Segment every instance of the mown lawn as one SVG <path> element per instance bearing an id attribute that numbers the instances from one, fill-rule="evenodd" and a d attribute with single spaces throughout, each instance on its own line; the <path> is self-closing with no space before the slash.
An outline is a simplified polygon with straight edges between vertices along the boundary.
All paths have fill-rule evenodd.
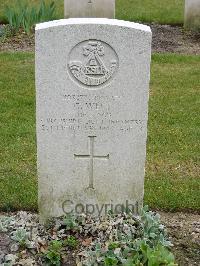
<path id="1" fill-rule="evenodd" d="M 170 54 L 172 55 L 154 55 L 152 66 L 149 117 L 148 147 L 147 168 L 146 173 L 145 200 L 151 207 L 169 209 L 171 210 L 188 208 L 200 210 L 200 137 L 200 77 L 199 73 L 200 65 L 200 56 L 187 56 Z"/>
<path id="2" fill-rule="evenodd" d="M 162 1 L 158 0 L 116 0 L 116 18 L 121 19 L 132 21 L 151 22 L 155 22 L 163 24 L 183 24 L 184 4 L 184 0 L 166 0 Z M 11 6 L 17 6 L 17 0 L 0 0 L 0 21 L 5 21 L 5 17 L 4 12 L 6 5 Z M 63 18 L 63 14 L 64 0 L 56 0 L 55 2 L 57 7 L 56 18 Z M 38 4 L 40 0 L 29 0 L 28 2 L 33 4 L 37 3 Z M 51 2 L 53 0 L 46 0 L 47 2 Z M 24 1 L 26 0 L 19 0 Z M 78 0 L 73 0 L 76 1 Z"/>
<path id="3" fill-rule="evenodd" d="M 200 78 L 199 74 L 200 64 L 200 56 L 168 55 L 154 55 L 152 65 L 149 120 L 148 149 L 145 189 L 145 203 L 154 208 L 160 208 L 169 210 L 186 209 L 198 210 L 200 206 L 200 159 L 199 155 L 200 139 Z M 37 188 L 36 165 L 35 120 L 34 64 L 34 55 L 30 53 L 0 53 L 0 126 L 1 130 L 0 139 L 0 210 L 19 209 L 37 209 Z"/>

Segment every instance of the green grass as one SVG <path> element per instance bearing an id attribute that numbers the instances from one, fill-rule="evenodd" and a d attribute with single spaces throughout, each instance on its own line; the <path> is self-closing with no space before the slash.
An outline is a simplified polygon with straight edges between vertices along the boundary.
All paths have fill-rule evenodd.
<path id="1" fill-rule="evenodd" d="M 116 18 L 121 19 L 132 21 L 151 22 L 155 22 L 163 24 L 183 24 L 184 4 L 184 0 L 166 0 L 162 1 L 158 0 L 116 0 Z M 0 21 L 5 21 L 4 10 L 6 5 L 11 6 L 16 5 L 16 0 L 2 0 L 0 3 Z M 64 10 L 63 12 L 64 6 L 64 0 L 56 0 L 57 12 L 57 18 L 63 18 Z M 39 3 L 39 0 L 29 0 L 29 3 Z M 45 1 L 49 2 L 52 0 L 47 0 Z"/>
<path id="2" fill-rule="evenodd" d="M 1 134 L 0 137 L 0 207 L 5 209 L 22 207 L 23 208 L 36 208 L 37 204 L 36 162 L 35 133 L 35 119 L 34 115 L 35 111 L 34 78 L 34 60 L 32 54 L 14 53 L 8 54 L 0 54 L 0 114 L 1 112 L 0 121 Z"/>
<path id="3" fill-rule="evenodd" d="M 148 142 L 148 155 L 145 193 L 145 200 L 151 207 L 169 209 L 183 209 L 187 208 L 196 209 L 200 208 L 200 159 L 199 155 L 200 143 L 200 78 L 199 74 L 200 62 L 200 56 L 172 55 L 154 55 L 152 67 L 151 84 L 149 121 Z"/>
<path id="4" fill-rule="evenodd" d="M 162 24 L 183 24 L 184 8 L 184 0 L 162 0 L 164 1 L 158 0 L 116 0 L 116 18 L 132 21 L 147 22 L 154 22 Z"/>
<path id="5" fill-rule="evenodd" d="M 152 65 L 150 100 L 148 147 L 145 187 L 145 203 L 154 208 L 160 208 L 170 210 L 190 209 L 195 210 L 199 209 L 200 203 L 200 163 L 199 155 L 200 139 L 200 78 L 199 74 L 200 62 L 200 56 L 166 55 L 154 55 Z M 0 139 L 0 209 L 37 209 L 37 188 L 36 165 L 35 122 L 34 64 L 34 58 L 33 54 L 27 53 L 0 53 L 0 110 L 1 114 L 0 119 L 1 132 Z"/>

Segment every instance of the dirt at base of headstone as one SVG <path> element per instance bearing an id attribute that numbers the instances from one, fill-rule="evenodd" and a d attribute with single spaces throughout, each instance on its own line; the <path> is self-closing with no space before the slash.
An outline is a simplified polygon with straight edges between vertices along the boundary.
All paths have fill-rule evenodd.
<path id="1" fill-rule="evenodd" d="M 187 54 L 200 55 L 200 33 L 191 32 L 187 31 L 188 32 L 184 31 L 182 27 L 178 26 L 163 25 L 153 24 L 148 24 L 151 28 L 153 33 L 152 50 L 153 52 L 162 53 L 172 53 Z M 12 37 L 6 38 L 0 37 L 0 51 L 34 51 L 34 34 L 27 35 L 22 31 L 21 32 Z M 0 30 L 5 26 L 0 25 Z"/>
<path id="2" fill-rule="evenodd" d="M 167 227 L 170 239 L 174 246 L 173 249 L 173 253 L 175 254 L 178 265 L 183 266 L 196 266 L 200 265 L 200 214 L 188 213 L 184 212 L 174 213 L 158 211 L 161 216 L 161 222 Z M 16 253 L 11 251 L 14 247 L 11 248 L 12 241 L 7 233 L 3 232 L 5 233 L 0 233 L 0 258 L 1 254 Z M 72 251 L 67 251 L 62 259 L 63 262 L 62 265 L 69 266 L 76 266 L 75 258 L 76 252 Z M 43 265 L 41 264 L 32 264 L 31 261 L 33 258 L 33 254 L 31 258 L 30 258 L 28 253 L 23 251 L 22 250 L 20 254 L 18 250 L 18 254 L 23 258 L 20 260 L 21 264 L 14 264 L 17 265 Z M 21 212 L 20 216 L 27 220 L 30 216 L 33 224 L 37 223 L 37 214 L 32 214 L 24 212 Z M 11 213 L 7 214 L 5 213 L 0 213 L 0 216 L 11 216 L 17 214 Z M 44 250 L 46 245 L 42 246 L 42 239 L 40 249 L 44 248 Z M 20 223 L 16 226 L 24 224 L 21 219 Z M 84 240 L 86 243 L 89 239 Z"/>
<path id="3" fill-rule="evenodd" d="M 161 220 L 168 230 L 172 242 L 174 246 L 172 250 L 176 257 L 178 265 L 183 266 L 189 266 L 200 265 L 200 215 L 191 213 L 173 213 L 159 212 L 161 216 Z"/>
<path id="4" fill-rule="evenodd" d="M 148 26 L 150 26 L 153 34 L 152 46 L 153 52 L 161 53 L 165 53 L 165 52 L 169 53 L 188 54 L 199 55 L 200 53 L 200 32 L 185 31 L 182 27 L 178 26 L 163 25 L 153 24 L 152 24 Z"/>

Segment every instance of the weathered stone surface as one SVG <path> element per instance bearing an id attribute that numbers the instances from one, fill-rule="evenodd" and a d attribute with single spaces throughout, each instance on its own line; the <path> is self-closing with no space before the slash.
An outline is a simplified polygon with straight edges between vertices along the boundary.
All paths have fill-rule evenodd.
<path id="1" fill-rule="evenodd" d="M 45 221 L 49 217 L 62 215 L 73 210 L 77 213 L 83 211 L 103 215 L 109 210 L 120 211 L 122 207 L 128 204 L 142 205 L 143 200 L 144 172 L 146 149 L 148 106 L 151 46 L 151 32 L 149 27 L 129 22 L 105 19 L 69 19 L 39 24 L 36 28 L 36 78 L 37 100 L 37 140 L 38 162 L 39 192 L 39 205 L 41 221 Z"/>
<path id="2" fill-rule="evenodd" d="M 115 0 L 75 0 L 65 0 L 65 9 L 64 7 L 65 13 L 65 18 L 88 18 L 96 18 L 114 18 L 115 16 Z"/>
<path id="3" fill-rule="evenodd" d="M 186 29 L 200 30 L 200 0 L 185 0 L 185 20 L 184 25 Z"/>

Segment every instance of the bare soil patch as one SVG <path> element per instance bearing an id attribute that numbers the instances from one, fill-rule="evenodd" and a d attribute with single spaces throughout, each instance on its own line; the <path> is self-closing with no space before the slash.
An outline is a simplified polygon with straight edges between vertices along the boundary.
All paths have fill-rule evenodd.
<path id="1" fill-rule="evenodd" d="M 177 26 L 163 25 L 151 24 L 150 26 L 152 30 L 153 36 L 152 46 L 153 52 L 163 53 L 166 52 L 172 53 L 189 54 L 199 55 L 200 53 L 200 33 L 188 31 L 184 31 L 183 27 Z"/>
<path id="2" fill-rule="evenodd" d="M 159 212 L 161 216 L 161 220 L 168 230 L 172 242 L 174 246 L 173 248 L 173 252 L 175 255 L 178 265 L 183 266 L 195 266 L 200 265 L 200 214 L 185 213 L 179 212 L 181 213 L 173 213 Z"/>
<path id="3" fill-rule="evenodd" d="M 8 37 L 4 38 L 3 36 L 1 37 L 0 38 L 0 51 L 17 52 L 19 51 L 30 52 L 34 51 L 35 43 L 34 34 L 28 35 L 26 34 L 22 31 L 20 31 L 20 32 L 13 36 Z"/>
<path id="4" fill-rule="evenodd" d="M 162 53 L 168 52 L 169 53 L 174 53 L 187 54 L 200 55 L 200 33 L 197 33 L 188 31 L 184 31 L 182 27 L 178 26 L 162 25 L 154 24 L 150 24 L 153 34 L 152 50 L 153 52 Z M 6 38 L 0 38 L 0 51 L 34 51 L 34 45 L 35 47 L 34 38 L 34 34 L 28 35 L 21 31 L 21 32 L 12 37 Z M 1 29 L 4 25 L 0 25 Z"/>

